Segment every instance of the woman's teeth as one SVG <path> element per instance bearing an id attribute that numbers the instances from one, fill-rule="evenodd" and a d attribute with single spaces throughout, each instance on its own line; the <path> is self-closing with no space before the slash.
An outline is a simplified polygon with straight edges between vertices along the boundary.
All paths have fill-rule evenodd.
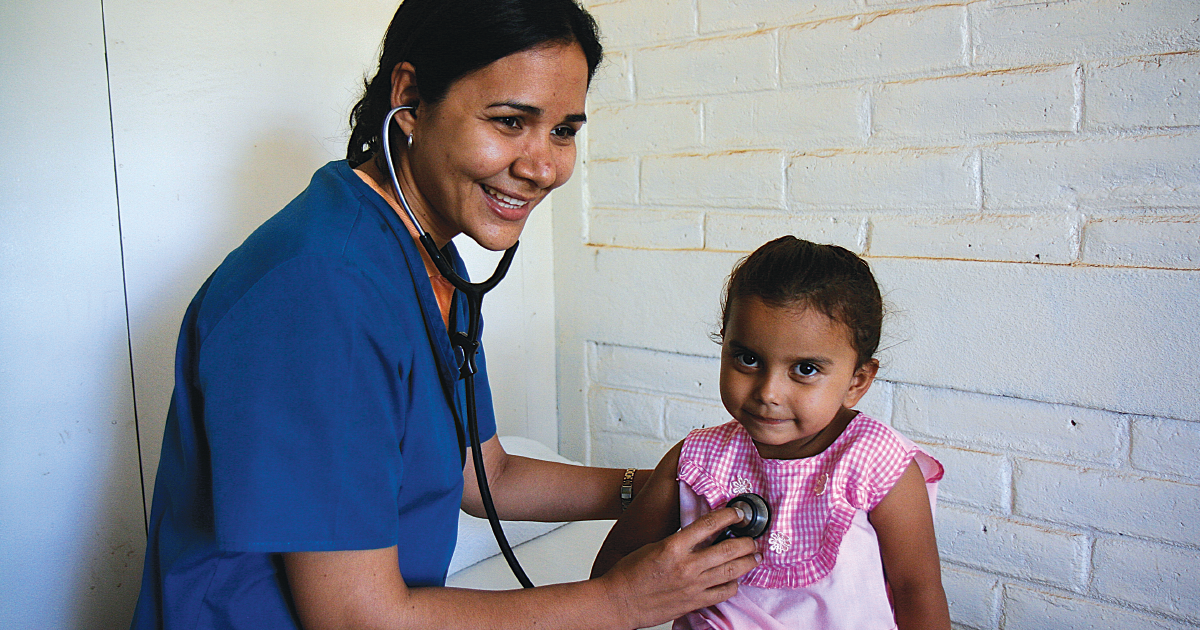
<path id="1" fill-rule="evenodd" d="M 503 204 L 504 205 L 514 209 L 519 208 L 524 206 L 526 202 L 522 200 L 510 197 L 486 185 L 481 185 L 487 194 Z"/>

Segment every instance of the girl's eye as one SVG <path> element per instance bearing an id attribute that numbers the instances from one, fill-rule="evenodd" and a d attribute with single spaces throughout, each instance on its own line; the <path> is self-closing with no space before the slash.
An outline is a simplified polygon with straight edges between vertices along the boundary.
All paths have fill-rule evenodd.
<path id="1" fill-rule="evenodd" d="M 552 134 L 560 138 L 567 139 L 576 137 L 577 130 L 571 126 L 563 125 L 564 126 L 556 127 L 552 132 Z"/>
<path id="2" fill-rule="evenodd" d="M 800 376 L 807 377 L 813 376 L 819 372 L 817 366 L 811 363 L 800 363 L 793 367 L 794 372 Z"/>
<path id="3" fill-rule="evenodd" d="M 509 116 L 502 117 L 497 117 L 492 119 L 504 127 L 517 128 L 520 126 L 520 121 L 517 117 Z"/>
<path id="4" fill-rule="evenodd" d="M 759 360 L 755 355 L 745 352 L 737 352 L 733 357 L 735 362 L 740 365 L 749 368 L 753 368 L 758 366 Z"/>

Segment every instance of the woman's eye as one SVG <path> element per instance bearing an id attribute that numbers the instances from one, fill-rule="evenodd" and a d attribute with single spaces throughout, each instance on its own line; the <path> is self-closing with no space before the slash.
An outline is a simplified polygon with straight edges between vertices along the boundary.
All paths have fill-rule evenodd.
<path id="1" fill-rule="evenodd" d="M 560 138 L 566 139 L 575 137 L 577 133 L 576 129 L 572 127 L 563 125 L 565 126 L 556 127 L 552 132 L 552 134 Z"/>
<path id="2" fill-rule="evenodd" d="M 813 376 L 819 372 L 817 366 L 811 363 L 799 363 L 792 369 L 799 375 L 805 377 Z"/>
<path id="3" fill-rule="evenodd" d="M 518 128 L 520 125 L 520 121 L 517 117 L 509 116 L 502 117 L 497 117 L 492 119 L 501 125 L 506 127 L 513 128 Z"/>
<path id="4" fill-rule="evenodd" d="M 738 353 L 733 356 L 736 363 L 742 366 L 752 368 L 757 366 L 760 360 L 754 354 L 744 353 Z"/>

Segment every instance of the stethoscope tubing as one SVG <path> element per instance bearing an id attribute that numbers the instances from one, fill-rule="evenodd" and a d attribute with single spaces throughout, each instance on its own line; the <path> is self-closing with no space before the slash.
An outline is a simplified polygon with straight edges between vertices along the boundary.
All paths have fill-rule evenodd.
<path id="1" fill-rule="evenodd" d="M 474 381 L 477 370 L 476 353 L 480 346 L 482 300 L 485 294 L 497 285 L 506 275 L 517 249 L 519 242 L 506 249 L 491 277 L 481 283 L 472 283 L 461 277 L 439 249 L 433 239 L 423 228 L 409 205 L 399 184 L 389 142 L 389 130 L 393 117 L 398 111 L 415 109 L 411 106 L 400 106 L 389 111 L 385 118 L 381 136 L 382 145 L 392 185 L 400 204 L 419 234 L 419 240 L 438 270 L 467 299 L 468 326 L 465 332 L 454 331 L 450 333 L 452 344 L 463 352 L 462 363 L 459 367 L 459 377 L 465 381 L 467 428 L 479 492 L 491 528 L 500 549 L 515 576 L 525 589 L 534 586 L 522 568 L 505 535 L 496 511 L 487 480 L 479 433 Z M 456 407 L 452 403 L 451 411 L 457 424 L 463 426 Z"/>

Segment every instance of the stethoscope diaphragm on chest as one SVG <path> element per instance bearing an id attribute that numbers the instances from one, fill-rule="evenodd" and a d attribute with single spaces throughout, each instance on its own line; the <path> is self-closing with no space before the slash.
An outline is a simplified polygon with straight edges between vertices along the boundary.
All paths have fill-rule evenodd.
<path id="1" fill-rule="evenodd" d="M 734 497 L 727 502 L 726 507 L 735 507 L 743 514 L 742 520 L 730 526 L 717 538 L 717 542 L 734 537 L 747 537 L 755 539 L 761 536 L 769 528 L 771 517 L 771 511 L 765 499 L 756 493 L 743 493 Z"/>

